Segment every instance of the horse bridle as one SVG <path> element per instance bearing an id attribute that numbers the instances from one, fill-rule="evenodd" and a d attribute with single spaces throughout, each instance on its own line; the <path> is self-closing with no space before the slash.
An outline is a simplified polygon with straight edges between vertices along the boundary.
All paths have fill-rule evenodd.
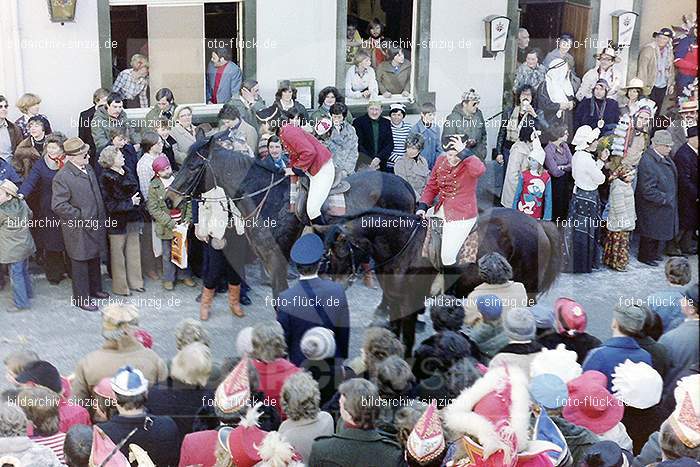
<path id="1" fill-rule="evenodd" d="M 204 162 L 202 167 L 195 176 L 190 184 L 184 190 L 184 192 L 181 192 L 172 187 L 172 185 L 167 189 L 186 199 L 193 199 L 191 194 L 194 190 L 196 186 L 200 183 L 201 179 L 204 174 L 206 169 L 209 164 L 208 158 L 201 155 L 199 151 L 197 151 L 194 153 L 204 161 Z M 215 181 L 216 184 L 216 178 Z"/>
<path id="2" fill-rule="evenodd" d="M 350 286 L 363 274 L 366 272 L 375 272 L 380 268 L 389 264 L 403 254 L 416 236 L 419 227 L 421 223 L 417 222 L 413 228 L 410 235 L 399 251 L 387 259 L 375 265 L 367 270 L 362 270 L 361 264 L 357 259 L 358 255 L 355 253 L 355 249 L 362 253 L 364 257 L 371 257 L 368 251 L 348 240 L 349 253 L 351 261 L 351 272 L 350 277 L 348 280 Z M 330 256 L 333 256 L 332 248 L 323 254 L 321 264 L 324 265 L 330 263 Z"/>

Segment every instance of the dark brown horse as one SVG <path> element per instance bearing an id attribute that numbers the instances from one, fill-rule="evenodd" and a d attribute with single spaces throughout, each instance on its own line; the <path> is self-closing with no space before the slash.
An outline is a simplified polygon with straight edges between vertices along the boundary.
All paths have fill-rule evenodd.
<path id="1" fill-rule="evenodd" d="M 389 317 L 392 328 L 398 335 L 402 335 L 408 353 L 413 346 L 417 314 L 422 311 L 437 271 L 421 252 L 428 227 L 426 222 L 418 216 L 389 210 L 375 210 L 355 216 L 346 216 L 343 221 L 331 226 L 321 226 L 316 229 L 324 235 L 328 253 L 328 272 L 337 279 L 346 282 L 357 274 L 357 257 L 362 253 L 374 258 L 377 276 L 389 309 Z M 560 272 L 560 236 L 553 223 L 538 221 L 513 209 L 493 208 L 480 214 L 478 221 L 479 245 L 477 258 L 494 251 L 502 254 L 511 264 L 515 281 L 522 282 L 532 300 L 549 289 Z M 446 288 L 458 297 L 465 298 L 480 282 L 477 263 L 445 269 Z"/>
<path id="2" fill-rule="evenodd" d="M 167 192 L 168 203 L 175 207 L 217 186 L 223 187 L 227 197 L 233 201 L 245 220 L 245 232 L 250 244 L 270 275 L 274 297 L 288 288 L 287 275 L 290 249 L 305 227 L 289 210 L 290 181 L 270 160 L 262 161 L 250 157 L 245 153 L 233 150 L 224 132 L 194 144 Z M 368 171 L 349 176 L 347 180 L 352 186 L 346 194 L 346 210 L 349 215 L 358 215 L 374 207 L 393 209 L 407 213 L 415 211 L 415 196 L 410 185 L 398 176 L 374 171 Z M 224 253 L 234 267 L 240 264 L 240 251 L 231 245 L 241 244 L 235 240 L 235 229 L 229 227 L 226 232 L 227 245 L 224 249 Z"/>

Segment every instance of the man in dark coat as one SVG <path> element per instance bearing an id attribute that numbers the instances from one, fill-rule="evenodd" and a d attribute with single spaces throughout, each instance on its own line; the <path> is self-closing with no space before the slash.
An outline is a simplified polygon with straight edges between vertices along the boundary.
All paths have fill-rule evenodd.
<path id="1" fill-rule="evenodd" d="M 105 235 L 106 213 L 102 198 L 98 181 L 92 168 L 88 165 L 89 157 L 89 146 L 79 138 L 69 138 L 64 144 L 67 162 L 54 177 L 52 184 L 52 193 L 51 208 L 60 219 L 66 250 L 71 260 L 72 282 L 74 304 L 86 311 L 97 311 L 97 306 L 90 298 L 104 299 L 109 296 L 102 289 L 100 266 L 100 253 L 106 250 L 106 239 Z"/>
<path id="2" fill-rule="evenodd" d="M 680 232 L 676 240 L 682 253 L 693 255 L 697 253 L 697 246 L 692 238 L 700 225 L 700 218 L 698 213 L 700 206 L 698 192 L 698 126 L 693 126 L 687 129 L 688 135 L 688 141 L 679 148 L 674 157 L 674 161 L 678 174 L 678 200 Z"/>
<path id="3" fill-rule="evenodd" d="M 379 400 L 378 388 L 367 379 L 353 378 L 340 385 L 340 411 L 343 423 L 335 435 L 317 437 L 313 443 L 310 456 L 307 463 L 312 466 L 328 466 L 343 467 L 366 466 L 382 466 L 391 467 L 403 465 L 403 451 L 398 443 L 382 436 L 374 426 L 379 413 L 379 404 L 371 402 Z"/>
<path id="4" fill-rule="evenodd" d="M 393 173 L 394 162 L 391 158 L 394 144 L 390 120 L 381 117 L 381 103 L 372 100 L 368 105 L 368 110 L 367 114 L 354 119 L 352 124 L 356 131 L 358 138 L 358 168 L 364 166 L 368 165 L 375 169 L 379 168 L 385 172 Z"/>
<path id="5" fill-rule="evenodd" d="M 306 330 L 319 326 L 330 330 L 334 333 L 336 353 L 335 358 L 344 360 L 348 358 L 349 335 L 350 330 L 348 302 L 342 285 L 329 280 L 319 279 L 318 274 L 319 264 L 324 251 L 322 240 L 316 234 L 306 234 L 295 242 L 290 255 L 297 267 L 300 277 L 298 283 L 280 294 L 276 302 L 277 318 L 284 330 L 289 354 L 289 360 L 299 367 L 306 360 L 300 345 Z"/>
<path id="6" fill-rule="evenodd" d="M 92 136 L 91 125 L 92 120 L 98 107 L 107 105 L 107 97 L 109 93 L 109 90 L 102 88 L 98 88 L 93 94 L 93 106 L 81 112 L 79 116 L 78 125 L 78 137 L 84 141 L 90 148 L 90 164 L 93 168 L 93 170 L 99 171 L 97 162 L 99 154 L 97 154 L 94 140 Z"/>
<path id="7" fill-rule="evenodd" d="M 637 231 L 640 236 L 640 243 L 638 255 L 639 261 L 651 266 L 656 266 L 661 258 L 660 253 L 660 242 L 672 240 L 679 232 L 677 168 L 669 156 L 673 142 L 670 133 L 664 129 L 655 133 L 651 145 L 643 155 L 639 163 L 635 197 L 637 217 Z"/>
<path id="8" fill-rule="evenodd" d="M 574 119 L 574 128 L 578 128 L 584 125 L 588 125 L 592 128 L 599 128 L 602 135 L 611 134 L 618 122 L 620 115 L 619 106 L 616 101 L 607 97 L 610 87 L 608 83 L 605 79 L 599 79 L 596 83 L 593 89 L 593 95 L 588 98 L 584 98 L 577 106 Z"/>

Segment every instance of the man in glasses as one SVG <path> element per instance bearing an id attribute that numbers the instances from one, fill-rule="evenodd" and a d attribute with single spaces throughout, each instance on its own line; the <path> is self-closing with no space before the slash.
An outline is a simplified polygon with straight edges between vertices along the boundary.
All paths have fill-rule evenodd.
<path id="1" fill-rule="evenodd" d="M 7 118 L 9 109 L 9 103 L 3 95 L 0 95 L 0 158 L 9 163 L 17 146 L 23 139 L 21 130 Z"/>

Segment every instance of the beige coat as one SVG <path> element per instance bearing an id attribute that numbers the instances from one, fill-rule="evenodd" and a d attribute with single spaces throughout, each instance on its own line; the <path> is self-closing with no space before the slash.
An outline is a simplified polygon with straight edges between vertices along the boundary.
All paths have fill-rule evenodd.
<path id="1" fill-rule="evenodd" d="M 104 347 L 88 354 L 79 361 L 75 370 L 72 386 L 76 399 L 88 400 L 92 397 L 92 388 L 99 383 L 102 378 L 113 376 L 119 368 L 128 364 L 142 371 L 145 377 L 151 385 L 164 381 L 168 375 L 168 370 L 166 364 L 153 350 L 145 348 L 133 337 L 126 335 L 116 342 L 107 340 Z"/>
<path id="2" fill-rule="evenodd" d="M 486 295 L 495 295 L 501 299 L 503 310 L 529 306 L 527 293 L 523 284 L 519 282 L 509 281 L 504 284 L 490 284 L 484 283 L 477 286 L 468 296 L 464 305 L 465 311 L 465 323 L 470 326 L 481 320 L 481 315 L 478 311 L 476 301 L 479 296 Z"/>
<path id="3" fill-rule="evenodd" d="M 521 173 L 528 168 L 528 157 L 531 151 L 530 144 L 518 140 L 511 148 L 505 175 L 501 197 L 501 205 L 507 208 L 512 208 L 516 190 Z"/>
<path id="4" fill-rule="evenodd" d="M 635 207 L 635 195 L 632 183 L 626 183 L 619 179 L 615 179 L 610 183 L 609 204 L 609 208 L 607 224 L 607 230 L 612 232 L 621 231 L 633 231 L 635 227 L 636 216 Z"/>
<path id="5" fill-rule="evenodd" d="M 657 43 L 654 41 L 647 44 L 641 49 L 639 54 L 637 76 L 639 78 L 643 81 L 645 86 L 652 88 L 656 82 L 657 62 L 660 52 Z M 671 55 L 670 67 L 667 71 L 668 75 L 668 81 L 669 85 L 673 85 L 675 82 L 675 68 L 673 64 L 673 51 L 672 48 L 668 50 Z M 671 47 L 670 43 L 667 47 Z"/>
<path id="6" fill-rule="evenodd" d="M 408 182 L 413 189 L 416 195 L 416 199 L 419 199 L 430 175 L 430 170 L 427 162 L 425 158 L 419 155 L 415 160 L 404 156 L 398 159 L 395 164 L 394 173 Z"/>

